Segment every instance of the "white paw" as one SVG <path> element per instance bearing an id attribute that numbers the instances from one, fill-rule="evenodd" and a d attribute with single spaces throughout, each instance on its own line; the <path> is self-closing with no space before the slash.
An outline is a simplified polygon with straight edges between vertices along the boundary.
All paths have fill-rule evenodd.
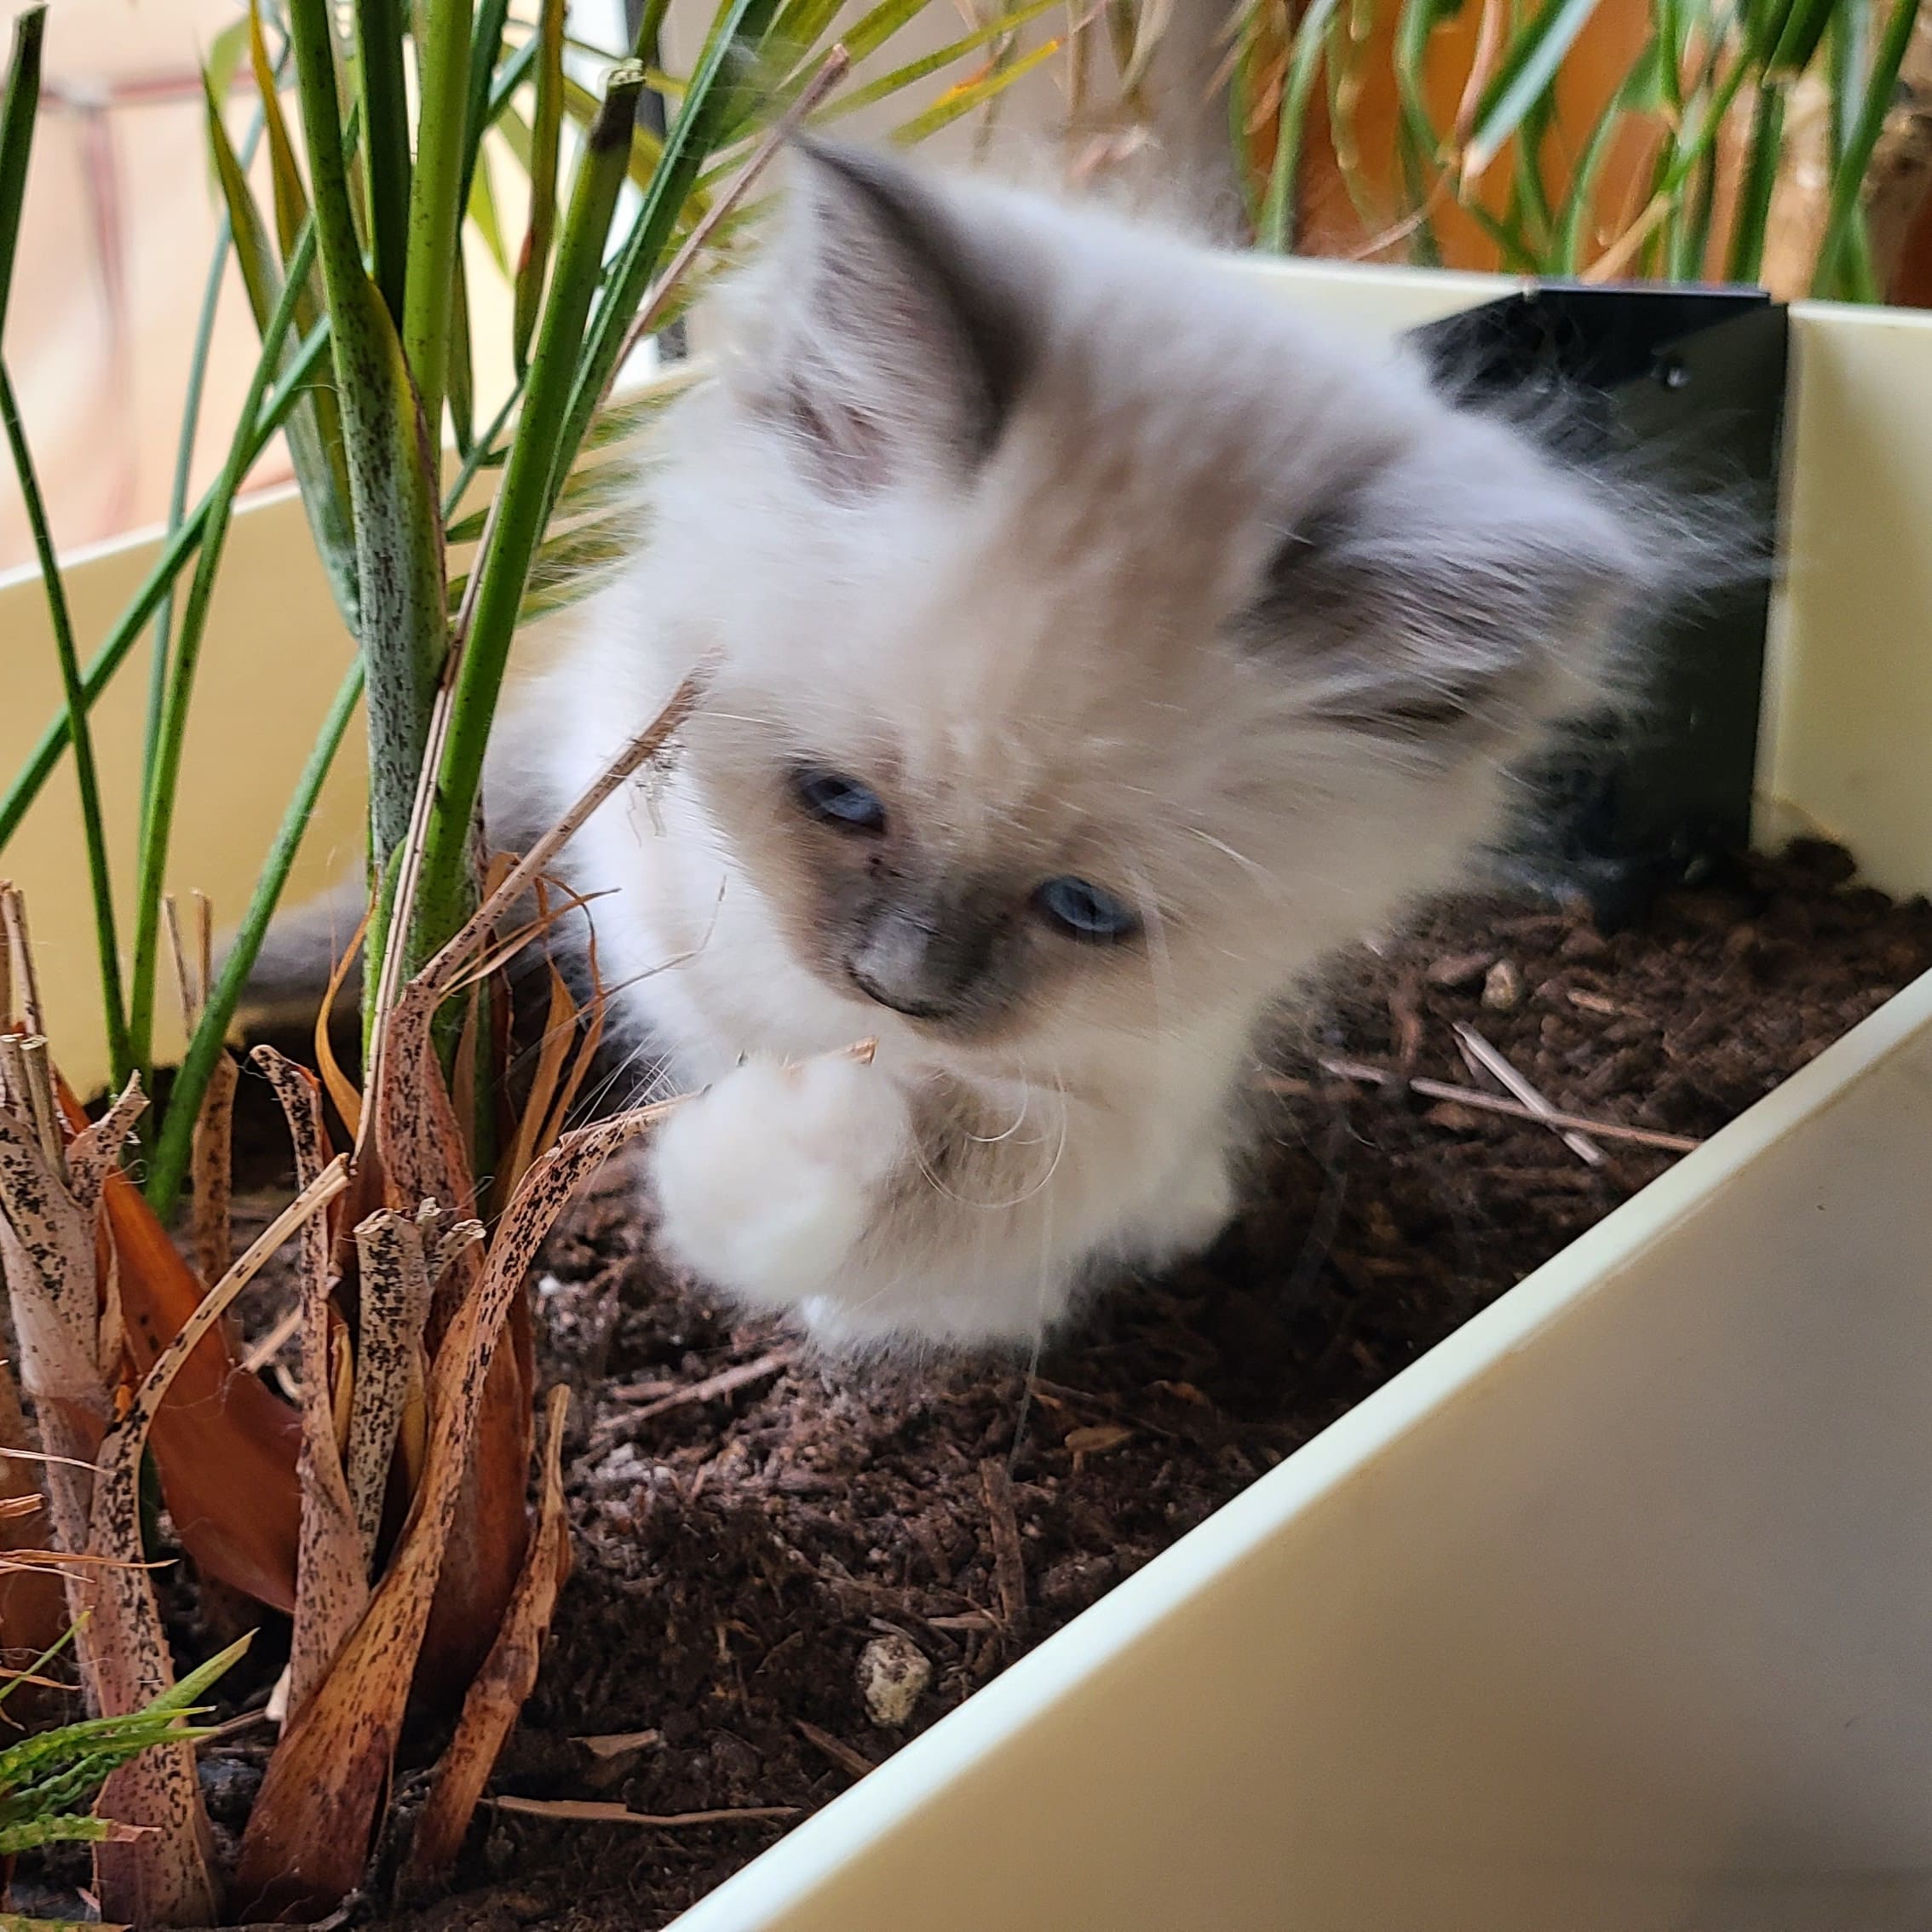
<path id="1" fill-rule="evenodd" d="M 887 1075 L 839 1055 L 788 1067 L 768 1060 L 749 1062 L 674 1112 L 658 1130 L 650 1159 L 661 1216 L 660 1241 L 676 1260 L 704 1280 L 761 1308 L 790 1307 L 817 1295 L 838 1295 L 852 1256 L 877 1211 L 880 1192 L 890 1176 L 910 1159 L 911 1126 L 902 1095 Z"/>

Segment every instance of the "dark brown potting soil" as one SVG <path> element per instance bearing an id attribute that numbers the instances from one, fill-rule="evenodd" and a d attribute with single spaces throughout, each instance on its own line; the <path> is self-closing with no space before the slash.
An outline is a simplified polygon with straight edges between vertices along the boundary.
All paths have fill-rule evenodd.
<path id="1" fill-rule="evenodd" d="M 1122 1284 L 1029 1366 L 986 1360 L 918 1371 L 815 1366 L 775 1325 L 739 1322 L 653 1263 L 648 1220 L 624 1174 L 610 1171 L 552 1240 L 537 1280 L 542 1374 L 576 1390 L 567 1446 L 576 1557 L 540 1682 L 492 1788 L 508 1800 L 588 1800 L 651 1815 L 743 1812 L 714 1823 L 650 1825 L 486 1809 L 470 1838 L 455 1896 L 411 1915 L 378 1898 L 363 1921 L 424 1928 L 657 1928 L 1110 1589 L 1666 1168 L 1676 1153 L 1601 1134 L 1580 1153 L 1544 1126 L 1324 1069 L 1338 1060 L 1496 1093 L 1466 1057 L 1456 1029 L 1471 1028 L 1556 1107 L 1601 1122 L 1695 1140 L 1716 1130 L 1932 964 L 1932 911 L 1850 885 L 1843 854 L 1814 845 L 1665 898 L 1639 929 L 1603 937 L 1580 917 L 1495 900 L 1450 904 L 1398 944 L 1346 963 L 1325 1016 L 1274 1060 L 1277 1093 L 1246 1215 L 1210 1253 L 1159 1279 Z M 877 1642 L 923 1659 L 931 1675 L 904 1725 L 881 1725 L 860 1687 L 861 1656 Z M 204 1770 L 217 1820 L 232 1829 L 244 1818 L 264 1751 L 242 1737 L 208 1752 Z"/>

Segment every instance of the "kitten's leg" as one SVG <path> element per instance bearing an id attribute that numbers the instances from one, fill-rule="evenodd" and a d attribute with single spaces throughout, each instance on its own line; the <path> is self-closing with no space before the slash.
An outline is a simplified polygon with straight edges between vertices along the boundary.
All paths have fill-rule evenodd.
<path id="1" fill-rule="evenodd" d="M 1061 1317 L 1097 1260 L 1166 1257 L 1212 1237 L 1233 1201 L 1222 1140 L 1212 1130 L 1149 1136 L 1147 1108 L 1112 1114 L 1045 1090 L 987 1097 L 941 1076 L 911 1080 L 837 1057 L 787 1068 L 766 1061 L 745 1065 L 678 1110 L 660 1128 L 653 1159 L 664 1246 L 695 1274 L 752 1306 L 798 1310 L 826 1342 L 1028 1340 Z"/>

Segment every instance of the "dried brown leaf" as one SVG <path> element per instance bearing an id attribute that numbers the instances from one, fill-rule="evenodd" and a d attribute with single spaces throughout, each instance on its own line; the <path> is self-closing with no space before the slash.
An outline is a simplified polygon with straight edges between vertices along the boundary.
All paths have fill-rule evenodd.
<path id="1" fill-rule="evenodd" d="M 291 1722 L 273 1760 L 244 1833 L 236 1879 L 239 1899 L 251 1913 L 276 1915 L 332 1910 L 362 1879 L 376 1812 L 382 1797 L 469 1461 L 487 1382 L 511 1306 L 523 1297 L 529 1264 L 569 1196 L 613 1151 L 643 1131 L 661 1109 L 640 1109 L 568 1136 L 533 1166 L 498 1226 L 479 1286 L 457 1308 L 433 1360 L 429 1386 L 430 1432 L 423 1477 L 387 1572 L 326 1679 Z"/>
<path id="2" fill-rule="evenodd" d="M 163 1490 L 182 1542 L 199 1567 L 229 1586 L 285 1612 L 293 1607 L 300 1503 L 296 1467 L 300 1418 L 257 1378 L 243 1371 L 236 1344 L 226 1322 L 205 1329 L 152 1423 L 149 1437 Z M 146 1373 L 202 1302 L 204 1290 L 132 1181 L 102 1159 L 98 1169 L 127 1356 L 136 1374 Z M 78 1176 L 80 1151 L 109 1123 L 90 1130 L 78 1101 L 63 1082 L 58 1090 L 60 1108 L 76 1138 L 68 1149 L 71 1181 Z M 132 1118 L 130 1095 L 124 1095 L 109 1118 Z"/>
<path id="3" fill-rule="evenodd" d="M 361 1138 L 362 1104 L 360 1093 L 340 1065 L 334 1052 L 330 1030 L 333 1010 L 348 973 L 366 939 L 370 916 L 365 912 L 342 957 L 336 964 L 317 1015 L 313 1037 L 316 1064 L 327 1090 L 354 1140 Z"/>
<path id="4" fill-rule="evenodd" d="M 302 1500 L 296 1591 L 289 1670 L 288 1707 L 298 1711 L 319 1682 L 368 1603 L 367 1567 L 338 1446 L 331 1393 L 329 1237 L 319 1216 L 306 1224 L 301 1280 L 302 1430 L 299 1466 Z M 327 1165 L 328 1143 L 318 1082 L 307 1071 L 267 1047 L 258 1047 L 251 1058 L 273 1085 L 288 1123 L 299 1182 L 307 1187 Z"/>
<path id="5" fill-rule="evenodd" d="M 359 1257 L 359 1319 L 346 1461 L 349 1494 L 367 1562 L 373 1560 L 389 1470 L 422 1345 L 430 1297 L 430 1282 L 422 1229 L 417 1220 L 386 1209 L 365 1219 L 354 1231 Z"/>
<path id="6" fill-rule="evenodd" d="M 575 1038 L 578 1009 L 566 984 L 553 963 L 545 961 L 549 982 L 549 1002 L 531 1090 L 524 1105 L 515 1136 L 504 1160 L 499 1186 L 502 1199 L 507 1200 L 541 1149 L 539 1137 L 561 1084 L 563 1072 Z"/>
<path id="7" fill-rule="evenodd" d="M 193 1131 L 192 1153 L 193 1246 L 202 1282 L 210 1285 L 225 1274 L 233 1261 L 232 1201 L 233 1105 L 239 1082 L 239 1069 L 232 1055 L 223 1052 L 214 1064 Z"/>
<path id="8" fill-rule="evenodd" d="M 108 1174 L 117 1168 L 129 1134 L 148 1103 L 140 1087 L 138 1076 L 131 1076 L 124 1090 L 100 1120 L 77 1131 L 66 1149 L 67 1190 L 83 1212 L 90 1216 L 96 1210 Z"/>
<path id="9" fill-rule="evenodd" d="M 53 1645 L 68 1622 L 65 1589 L 58 1575 L 26 1573 L 25 1568 L 0 1579 L 0 1648 L 10 1653 L 42 1654 Z M 48 1509 L 31 1462 L 23 1457 L 0 1456 L 0 1553 L 28 1552 L 45 1539 Z M 31 1440 L 11 1365 L 0 1361 L 0 1447 L 16 1452 L 31 1449 Z M 32 1722 L 43 1714 L 37 1704 L 15 1693 L 8 1708 L 17 1722 Z"/>
<path id="10" fill-rule="evenodd" d="M 410 1875 L 418 1883 L 441 1873 L 453 1863 L 494 1765 L 534 1685 L 556 1601 L 570 1567 L 568 1527 L 561 1475 L 561 1451 L 570 1392 L 560 1386 L 550 1392 L 538 1531 L 528 1561 L 485 1666 L 469 1689 L 455 1735 L 442 1759 L 417 1826 L 410 1857 Z"/>
<path id="11" fill-rule="evenodd" d="M 111 1417 L 111 1405 L 95 1360 L 97 1292 L 93 1216 L 83 1212 L 51 1168 L 34 1128 L 14 1113 L 0 1108 L 0 1267 L 8 1284 L 22 1378 L 38 1417 L 43 1446 L 50 1456 L 48 1486 L 57 1543 L 69 1552 L 86 1548 L 92 1458 Z"/>
<path id="12" fill-rule="evenodd" d="M 1005 1463 L 997 1458 L 985 1458 L 980 1464 L 980 1482 L 987 1507 L 996 1582 L 1003 1619 L 1010 1625 L 1025 1612 L 1026 1598 L 1024 1555 L 1015 1510 L 1010 1474 Z"/>
<path id="13" fill-rule="evenodd" d="M 239 1294 L 285 1241 L 347 1184 L 343 1164 L 338 1161 L 310 1184 L 213 1287 L 146 1375 L 126 1412 L 101 1442 L 94 1490 L 89 1554 L 102 1561 L 87 1580 L 93 1613 L 82 1652 L 98 1707 L 105 1716 L 127 1715 L 139 1709 L 174 1681 L 151 1576 L 143 1566 L 138 1473 L 149 1431 L 175 1379 Z M 217 1916 L 220 1901 L 210 1858 L 211 1841 L 190 1744 L 157 1746 L 118 1769 L 102 1790 L 98 1814 L 144 1831 L 138 1839 L 96 1846 L 96 1889 L 106 1913 L 146 1925 L 210 1923 Z"/>
<path id="14" fill-rule="evenodd" d="M 663 1736 L 659 1729 L 649 1728 L 620 1733 L 579 1735 L 574 1740 L 599 1759 L 607 1761 L 630 1756 L 658 1743 Z"/>

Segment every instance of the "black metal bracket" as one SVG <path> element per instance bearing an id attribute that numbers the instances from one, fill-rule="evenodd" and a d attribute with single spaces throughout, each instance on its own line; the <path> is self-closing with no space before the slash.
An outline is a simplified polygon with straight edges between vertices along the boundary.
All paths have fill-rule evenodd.
<path id="1" fill-rule="evenodd" d="M 1477 406 L 1513 392 L 1536 399 L 1526 419 L 1567 458 L 1585 463 L 1640 451 L 1645 474 L 1688 503 L 1721 501 L 1743 524 L 1760 526 L 1766 560 L 1775 514 L 1788 367 L 1787 312 L 1761 290 L 1545 285 L 1412 331 L 1409 337 L 1441 385 Z M 1749 841 L 1771 590 L 1768 566 L 1740 572 L 1681 610 L 1663 612 L 1637 715 L 1582 718 L 1528 776 L 1538 799 L 1524 837 L 1504 859 L 1520 882 L 1558 896 L 1585 895 L 1601 923 L 1627 921 L 1658 888 L 1687 879 Z"/>

